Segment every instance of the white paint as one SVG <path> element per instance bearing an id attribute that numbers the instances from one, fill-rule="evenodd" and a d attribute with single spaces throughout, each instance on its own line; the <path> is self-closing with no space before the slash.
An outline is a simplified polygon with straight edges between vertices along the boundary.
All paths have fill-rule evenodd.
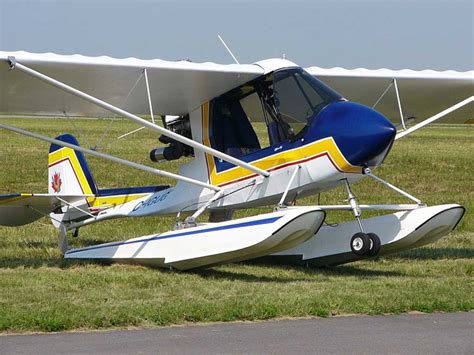
<path id="1" fill-rule="evenodd" d="M 433 242 L 452 231 L 464 213 L 464 207 L 455 204 L 450 205 L 442 205 L 420 208 L 409 211 L 404 211 L 373 218 L 363 219 L 362 222 L 366 230 L 377 234 L 381 240 L 382 246 L 380 256 L 409 249 Z M 350 250 L 350 241 L 352 237 L 359 229 L 357 221 L 341 223 L 334 226 L 324 225 L 317 234 L 306 242 L 291 249 L 275 254 L 281 256 L 298 255 L 302 257 L 302 261 L 312 262 L 317 264 L 321 262 L 328 264 L 354 261 L 358 259 Z"/>
<path id="2" fill-rule="evenodd" d="M 149 264 L 165 267 L 172 267 L 183 270 L 197 267 L 244 260 L 283 250 L 300 243 L 311 237 L 324 221 L 325 213 L 317 208 L 313 207 L 301 207 L 301 208 L 275 212 L 267 214 L 219 223 L 210 223 L 191 228 L 182 229 L 157 235 L 147 236 L 124 241 L 123 244 L 110 243 L 86 248 L 71 250 L 65 254 L 65 258 L 72 259 L 104 259 L 110 261 L 122 261 Z M 253 222 L 276 217 L 281 217 L 272 223 L 258 224 L 251 224 Z"/>

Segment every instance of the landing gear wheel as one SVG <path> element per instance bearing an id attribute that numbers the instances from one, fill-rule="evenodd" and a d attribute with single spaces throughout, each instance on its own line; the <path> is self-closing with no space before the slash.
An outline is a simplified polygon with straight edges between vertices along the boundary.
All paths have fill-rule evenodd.
<path id="1" fill-rule="evenodd" d="M 369 236 L 370 241 L 370 245 L 369 249 L 366 254 L 366 256 L 370 257 L 374 257 L 375 256 L 379 253 L 381 246 L 381 242 L 379 237 L 374 233 L 367 233 L 368 238 Z"/>
<path id="2" fill-rule="evenodd" d="M 369 251 L 370 247 L 370 239 L 368 235 L 360 232 L 355 234 L 354 235 L 351 239 L 350 246 L 353 253 L 358 256 L 365 256 L 368 251 Z"/>

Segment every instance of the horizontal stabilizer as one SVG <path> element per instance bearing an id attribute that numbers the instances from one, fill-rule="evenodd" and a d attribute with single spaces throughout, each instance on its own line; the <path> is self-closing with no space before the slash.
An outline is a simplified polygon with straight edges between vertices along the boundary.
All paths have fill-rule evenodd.
<path id="1" fill-rule="evenodd" d="M 68 195 L 46 194 L 10 194 L 6 195 L 0 195 L 0 225 L 9 226 L 18 226 L 30 223 L 40 218 L 48 215 L 52 212 L 68 204 L 73 204 L 93 195 Z"/>
<path id="2" fill-rule="evenodd" d="M 65 254 L 65 258 L 76 259 L 97 259 L 111 261 L 146 264 L 163 267 L 172 267 L 182 270 L 250 259 L 256 257 L 283 250 L 296 245 L 306 240 L 317 232 L 325 218 L 325 212 L 317 208 L 293 208 L 262 215 L 217 223 L 212 223 L 124 241 L 97 245 L 85 248 L 69 250 Z"/>

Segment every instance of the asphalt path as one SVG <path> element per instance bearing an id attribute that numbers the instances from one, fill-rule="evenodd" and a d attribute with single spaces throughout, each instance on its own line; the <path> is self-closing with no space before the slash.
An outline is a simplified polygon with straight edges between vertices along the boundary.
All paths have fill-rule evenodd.
<path id="1" fill-rule="evenodd" d="M 359 316 L 268 321 L 264 322 L 244 322 L 168 327 L 139 330 L 125 330 L 24 335 L 0 335 L 0 354 L 158 354 L 220 354 L 224 353 L 249 354 L 260 354 L 264 353 L 281 354 L 296 353 L 381 354 L 474 354 L 474 311 L 473 312 L 447 313 L 387 316 Z"/>

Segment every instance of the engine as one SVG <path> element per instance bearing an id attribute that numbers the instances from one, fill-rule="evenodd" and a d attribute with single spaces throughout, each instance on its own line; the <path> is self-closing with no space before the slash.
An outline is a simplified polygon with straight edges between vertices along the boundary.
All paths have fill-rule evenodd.
<path id="1" fill-rule="evenodd" d="M 155 162 L 165 160 L 169 161 L 178 159 L 182 157 L 194 156 L 194 149 L 191 147 L 162 134 L 159 138 L 160 142 L 169 146 L 165 147 L 161 147 L 151 150 L 150 155 L 150 159 Z M 188 138 L 192 139 L 191 129 L 189 115 L 183 116 L 169 116 L 163 117 L 163 124 L 165 128 L 176 133 Z"/>

